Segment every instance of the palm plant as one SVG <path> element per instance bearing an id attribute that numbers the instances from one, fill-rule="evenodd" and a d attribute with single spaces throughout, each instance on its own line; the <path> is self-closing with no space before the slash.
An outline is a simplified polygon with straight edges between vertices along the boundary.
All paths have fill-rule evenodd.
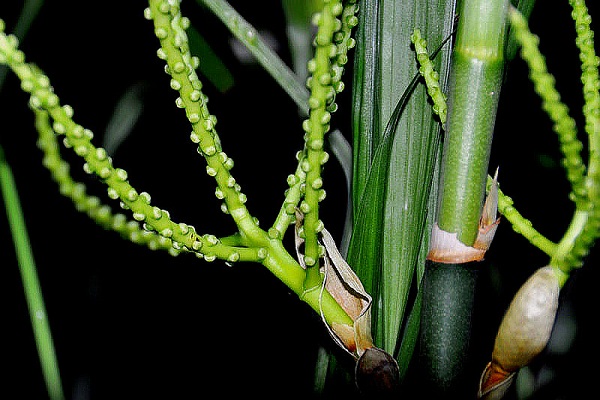
<path id="1" fill-rule="evenodd" d="M 290 49 L 280 46 L 278 54 L 295 62 L 294 74 L 267 44 L 259 28 L 273 29 L 274 16 L 256 12 L 256 5 L 218 1 L 150 1 L 146 4 L 98 7 L 93 18 L 77 4 L 44 4 L 46 11 L 32 24 L 0 8 L 7 25 L 0 39 L 0 61 L 11 70 L 3 89 L 4 119 L 14 125 L 2 132 L 2 188 L 27 300 L 12 308 L 15 318 L 30 314 L 35 337 L 11 337 L 20 349 L 36 342 L 42 367 L 39 371 L 34 354 L 16 359 L 16 378 L 42 372 L 47 386 L 30 390 L 62 399 L 64 387 L 81 387 L 105 395 L 126 382 L 124 392 L 186 394 L 199 385 L 218 387 L 224 393 L 252 392 L 338 395 L 404 393 L 417 389 L 423 394 L 474 396 L 488 397 L 527 391 L 537 354 L 547 346 L 559 298 L 585 263 L 597 235 L 597 60 L 585 2 L 570 0 L 580 53 L 584 93 L 583 112 L 572 119 L 561 100 L 526 22 L 534 1 L 372 1 L 282 2 L 280 20 L 286 19 Z M 528 223 L 503 192 L 525 167 L 506 157 L 504 148 L 519 152 L 527 145 L 491 147 L 493 131 L 500 132 L 511 108 L 511 80 L 526 64 L 511 61 L 521 47 L 535 88 L 560 140 L 560 149 L 538 159 L 548 162 L 563 156 L 574 214 Z M 494 343 L 493 339 L 509 299 L 524 280 L 541 266 L 552 290 L 540 293 L 553 297 L 547 314 L 515 328 L 509 317 L 532 305 L 530 300 L 514 301 Z M 73 46 L 68 39 L 79 32 L 78 21 L 98 33 L 84 46 Z M 542 251 L 507 262 L 505 252 L 523 245 Z M 28 101 L 35 118 L 35 134 L 21 121 L 32 119 L 17 103 Z M 250 65 L 242 65 L 228 52 L 248 48 Z M 502 238 L 509 223 L 528 240 Z M 490 157 L 501 165 L 497 182 L 491 175 Z M 50 53 L 37 48 L 48 41 L 47 31 L 54 33 Z M 190 140 L 206 164 L 187 154 Z M 104 134 L 97 118 L 114 115 Z M 22 15 L 33 16 L 36 2 L 29 2 Z M 19 298 L 13 275 L 9 301 Z M 64 197 L 39 163 L 41 156 Z M 32 148 L 35 135 L 42 153 L 18 150 Z M 588 140 L 575 131 L 581 121 Z M 82 12 L 71 24 L 58 23 Z M 481 287 L 500 292 L 482 296 Z M 525 343 L 516 351 L 505 343 Z M 122 236 L 99 231 L 97 224 Z M 533 151 L 545 148 L 538 138 Z M 241 15 L 255 16 L 250 25 Z M 581 156 L 584 142 L 590 156 Z M 24 39 L 20 45 L 10 31 Z M 519 291 L 517 299 L 531 298 Z"/>

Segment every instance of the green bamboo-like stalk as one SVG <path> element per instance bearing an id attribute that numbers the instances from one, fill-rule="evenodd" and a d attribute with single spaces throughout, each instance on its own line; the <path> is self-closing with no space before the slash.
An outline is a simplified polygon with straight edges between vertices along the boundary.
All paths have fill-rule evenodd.
<path id="1" fill-rule="evenodd" d="M 504 71 L 504 53 L 508 0 L 464 0 L 460 9 L 456 43 L 452 55 L 446 131 L 442 160 L 435 235 L 441 235 L 440 230 L 454 235 L 456 239 L 455 248 L 472 247 L 478 235 L 488 174 L 488 166 L 496 114 Z M 426 385 L 424 392 L 431 396 L 445 396 L 464 397 L 470 392 L 465 372 L 468 366 L 472 316 L 479 262 L 467 259 L 461 262 L 433 257 L 426 264 L 423 286 L 423 302 L 421 316 L 420 359 Z M 431 252 L 437 249 L 437 238 Z"/>
<path id="2" fill-rule="evenodd" d="M 457 233 L 458 239 L 467 246 L 471 246 L 476 239 L 488 172 L 488 166 L 496 114 L 502 81 L 504 64 L 505 19 L 508 4 L 506 0 L 489 1 L 465 0 L 460 15 L 456 44 L 453 54 L 448 101 L 448 116 L 442 164 L 442 177 L 440 188 L 437 223 L 442 230 L 452 233 Z"/>

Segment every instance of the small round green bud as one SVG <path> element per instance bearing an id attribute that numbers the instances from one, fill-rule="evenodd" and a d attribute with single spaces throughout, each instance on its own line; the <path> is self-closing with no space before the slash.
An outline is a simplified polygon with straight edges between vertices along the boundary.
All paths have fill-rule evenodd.
<path id="1" fill-rule="evenodd" d="M 150 194 L 147 192 L 144 191 L 140 193 L 140 196 L 142 200 L 143 200 L 145 204 L 150 204 L 151 198 Z"/>
<path id="2" fill-rule="evenodd" d="M 226 203 L 222 203 L 220 207 L 221 211 L 225 214 L 229 214 L 229 210 L 228 207 Z"/>
<path id="3" fill-rule="evenodd" d="M 208 235 L 205 235 L 205 238 L 208 243 L 208 244 L 213 246 L 218 244 L 219 242 L 218 238 L 215 236 L 210 234 L 206 234 Z"/>
<path id="4" fill-rule="evenodd" d="M 315 265 L 316 264 L 316 260 L 312 257 L 308 256 L 304 256 L 304 262 L 306 266 L 310 267 Z"/>
<path id="5" fill-rule="evenodd" d="M 266 258 L 268 254 L 268 252 L 265 248 L 261 248 L 259 249 L 258 250 L 257 255 L 260 260 L 262 260 Z"/>
<path id="6" fill-rule="evenodd" d="M 163 39 L 167 38 L 168 34 L 168 32 L 163 28 L 156 28 L 155 31 L 155 35 L 157 38 L 162 40 Z"/>
<path id="7" fill-rule="evenodd" d="M 133 213 L 133 217 L 136 221 L 143 222 L 145 220 L 146 216 L 142 213 Z"/>
<path id="8" fill-rule="evenodd" d="M 268 231 L 268 235 L 270 239 L 280 239 L 281 237 L 281 233 L 278 229 L 274 228 L 270 228 Z"/>
<path id="9" fill-rule="evenodd" d="M 160 233 L 160 235 L 164 237 L 169 238 L 173 235 L 173 231 L 169 228 L 164 228 Z"/>
<path id="10" fill-rule="evenodd" d="M 209 166 L 207 166 L 206 169 L 207 174 L 212 177 L 216 176 L 217 174 L 217 170 Z"/>
<path id="11" fill-rule="evenodd" d="M 182 87 L 180 82 L 175 79 L 171 79 L 170 84 L 171 89 L 176 90 L 180 90 L 181 88 Z"/>
<path id="12" fill-rule="evenodd" d="M 195 124 L 199 122 L 200 121 L 200 117 L 199 114 L 195 113 L 190 113 L 188 116 L 188 121 L 189 119 L 190 123 Z"/>

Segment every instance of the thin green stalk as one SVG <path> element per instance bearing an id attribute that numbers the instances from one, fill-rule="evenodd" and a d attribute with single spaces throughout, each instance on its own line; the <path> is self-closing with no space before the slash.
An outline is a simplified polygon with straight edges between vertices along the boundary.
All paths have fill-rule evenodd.
<path id="1" fill-rule="evenodd" d="M 457 234 L 458 240 L 470 247 L 476 239 L 487 177 L 493 131 L 503 75 L 504 59 L 503 55 L 506 17 L 508 2 L 504 0 L 487 1 L 465 0 L 461 11 L 456 44 L 453 55 L 448 102 L 448 117 L 442 165 L 442 179 L 440 190 L 438 208 L 438 225 L 444 231 Z"/>
<path id="2" fill-rule="evenodd" d="M 571 196 L 575 203 L 585 207 L 586 200 L 586 191 L 584 176 L 586 169 L 581 156 L 582 144 L 578 139 L 577 127 L 574 119 L 570 116 L 568 107 L 562 102 L 561 97 L 555 86 L 555 78 L 548 72 L 544 56 L 540 52 L 538 47 L 539 38 L 529 31 L 526 18 L 516 9 L 511 6 L 509 13 L 511 28 L 515 38 L 521 47 L 520 54 L 529 67 L 529 77 L 533 84 L 535 92 L 539 95 L 542 102 L 542 108 L 547 114 L 551 120 L 553 128 L 558 137 L 564 158 L 562 163 L 566 170 L 566 175 L 572 187 L 572 192 Z"/>
<path id="3" fill-rule="evenodd" d="M 20 203 L 12 171 L 5 159 L 2 147 L 0 147 L 0 186 L 14 243 L 27 304 L 31 320 L 36 344 L 43 374 L 49 396 L 53 400 L 61 400 L 65 398 L 63 392 L 55 349 L 39 280 Z"/>
<path id="4" fill-rule="evenodd" d="M 284 12 L 286 23 L 286 31 L 289 49 L 291 54 L 293 69 L 299 80 L 304 82 L 309 76 L 309 72 L 307 66 L 308 61 L 312 58 L 314 49 L 312 45 L 312 40 L 314 36 L 314 26 L 312 23 L 313 14 L 320 11 L 323 7 L 323 0 L 310 0 L 306 1 L 288 0 L 282 0 L 281 4 Z"/>
<path id="5" fill-rule="evenodd" d="M 584 102 L 583 111 L 585 119 L 585 128 L 589 141 L 589 162 L 585 181 L 586 193 L 589 203 L 588 207 L 578 207 L 575 213 L 571 224 L 564 237 L 559 243 L 559 249 L 551 260 L 551 264 L 560 267 L 567 275 L 572 269 L 580 267 L 583 259 L 588 253 L 600 233 L 600 93 L 598 89 L 600 85 L 599 69 L 600 59 L 595 53 L 594 40 L 594 33 L 590 28 L 591 19 L 584 1 L 580 0 L 569 0 L 573 10 L 572 16 L 576 26 L 577 37 L 576 43 L 580 53 Z"/>
<path id="6" fill-rule="evenodd" d="M 70 168 L 68 163 L 61 158 L 58 140 L 58 136 L 52 128 L 48 113 L 41 110 L 34 110 L 35 118 L 35 126 L 39 136 L 37 143 L 38 147 L 44 152 L 43 165 L 49 170 L 54 181 L 58 184 L 60 193 L 72 200 L 77 210 L 85 213 L 101 227 L 116 231 L 124 238 L 138 244 L 146 245 L 153 250 L 160 249 L 167 250 L 172 256 L 188 249 L 185 248 L 174 249 L 172 240 L 162 236 L 155 232 L 143 229 L 138 221 L 129 219 L 122 213 L 113 213 L 110 206 L 101 202 L 100 198 L 88 194 L 83 183 L 75 181 L 70 174 Z"/>
<path id="7" fill-rule="evenodd" d="M 14 27 L 13 34 L 22 41 L 29 30 L 30 27 L 34 20 L 38 15 L 41 8 L 44 3 L 44 0 L 26 0 L 23 5 L 19 18 Z M 0 66 L 0 90 L 3 86 L 8 69 L 8 68 L 4 66 Z"/>

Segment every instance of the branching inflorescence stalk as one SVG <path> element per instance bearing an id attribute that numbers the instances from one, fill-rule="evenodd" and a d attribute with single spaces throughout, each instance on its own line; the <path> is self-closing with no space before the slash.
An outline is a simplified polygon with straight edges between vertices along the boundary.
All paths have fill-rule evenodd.
<path id="1" fill-rule="evenodd" d="M 569 1 L 573 9 L 572 16 L 575 22 L 577 38 L 576 43 L 579 49 L 582 66 L 582 84 L 583 82 L 585 128 L 589 141 L 589 153 L 587 169 L 581 155 L 583 145 L 577 136 L 577 129 L 574 119 L 570 117 L 567 106 L 562 103 L 559 94 L 554 86 L 554 78 L 547 70 L 545 60 L 538 48 L 539 38 L 530 32 L 525 20 L 515 8 L 509 9 L 509 17 L 517 38 L 521 46 L 521 55 L 530 68 L 530 77 L 538 94 L 542 100 L 542 106 L 552 121 L 554 131 L 558 136 L 564 158 L 563 163 L 567 177 L 571 185 L 571 198 L 575 204 L 575 211 L 569 226 L 559 243 L 555 246 L 542 248 L 551 258 L 550 264 L 562 275 L 561 286 L 571 270 L 580 266 L 599 233 L 600 211 L 600 102 L 598 68 L 600 62 L 594 51 L 593 32 L 590 27 L 591 20 L 584 1 L 574 0 Z"/>
<path id="2" fill-rule="evenodd" d="M 149 247 L 167 249 L 174 255 L 182 251 L 192 252 L 207 261 L 222 260 L 229 262 L 249 261 L 262 263 L 280 280 L 323 316 L 327 323 L 353 325 L 353 321 L 327 291 L 306 291 L 306 272 L 283 246 L 282 235 L 292 221 L 297 206 L 305 192 L 306 172 L 310 170 L 309 153 L 318 166 L 310 181 L 318 202 L 325 195 L 320 187 L 320 168 L 327 156 L 323 150 L 315 147 L 314 136 L 309 150 L 308 134 L 305 150 L 299 153 L 299 169 L 288 182 L 290 186 L 280 214 L 272 228 L 265 232 L 245 207 L 246 197 L 230 172 L 233 162 L 223 150 L 215 128 L 217 118 L 210 114 L 206 105 L 207 100 L 195 71 L 199 61 L 190 54 L 185 30 L 189 25 L 189 20 L 181 15 L 178 1 L 165 1 L 151 0 L 144 16 L 154 21 L 154 32 L 162 45 L 156 54 L 167 63 L 166 71 L 171 77 L 171 87 L 179 93 L 175 104 L 184 110 L 193 130 L 190 137 L 207 163 L 206 173 L 217 181 L 216 196 L 223 201 L 222 211 L 232 216 L 239 233 L 222 239 L 210 234 L 199 235 L 191 225 L 172 221 L 167 211 L 152 205 L 150 194 L 139 192 L 130 185 L 126 171 L 113 166 L 112 160 L 105 150 L 92 144 L 93 133 L 73 121 L 73 108 L 61 104 L 48 79 L 39 69 L 25 61 L 25 55 L 17 48 L 18 40 L 13 36 L 0 32 L 0 62 L 7 65 L 21 80 L 22 89 L 31 95 L 29 104 L 36 114 L 36 126 L 40 131 L 40 146 L 45 152 L 45 163 L 61 187 L 61 192 L 73 200 L 79 210 L 85 212 L 104 227 L 115 230 L 136 243 L 147 243 Z M 315 118 L 315 131 L 321 129 L 320 138 L 328 129 L 329 113 L 335 111 L 334 95 L 344 88 L 340 80 L 347 49 L 353 46 L 348 32 L 355 22 L 354 13 L 357 9 L 352 1 L 349 9 L 344 9 L 339 1 L 327 5 L 324 18 L 326 34 L 321 34 L 321 48 L 328 50 L 319 57 L 327 56 L 326 62 L 329 80 L 324 72 L 316 82 L 323 87 L 312 97 L 325 107 L 313 107 L 321 111 Z M 108 198 L 119 200 L 122 208 L 132 213 L 133 220 L 128 222 L 122 214 L 113 215 L 110 208 L 102 204 L 97 197 L 86 195 L 84 185 L 72 181 L 66 164 L 61 160 L 56 147 L 49 135 L 64 136 L 63 144 L 85 160 L 84 171 L 95 175 L 108 186 Z M 322 224 L 317 218 L 310 230 L 316 234 Z M 313 199 L 305 203 L 314 209 L 318 206 Z M 334 17 L 341 14 L 345 17 L 343 23 Z M 342 46 L 332 45 L 335 40 Z M 310 119 L 303 126 L 310 126 Z"/>

